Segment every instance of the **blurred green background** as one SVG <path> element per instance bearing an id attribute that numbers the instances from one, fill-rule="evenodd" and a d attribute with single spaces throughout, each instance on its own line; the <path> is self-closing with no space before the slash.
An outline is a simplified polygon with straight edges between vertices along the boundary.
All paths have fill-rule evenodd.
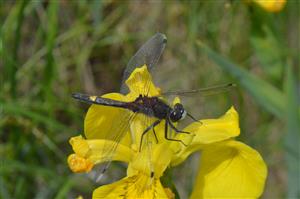
<path id="1" fill-rule="evenodd" d="M 119 1 L 112 0 L 44 1 L 27 0 L 11 1 L 0 0 L 1 31 L 0 36 L 0 161 L 0 198 L 73 198 L 79 195 L 90 198 L 93 189 L 99 186 L 84 175 L 72 174 L 67 166 L 66 157 L 72 152 L 68 142 L 69 137 L 82 133 L 84 116 L 88 107 L 71 99 L 70 94 L 77 91 L 98 95 L 119 90 L 123 70 L 130 58 L 145 41 L 158 31 L 168 35 L 168 44 L 155 72 L 158 85 L 165 89 L 188 89 L 205 87 L 222 83 L 234 82 L 238 87 L 226 94 L 218 94 L 194 101 L 193 106 L 198 108 L 201 118 L 221 116 L 233 103 L 240 115 L 241 135 L 239 139 L 259 151 L 267 163 L 269 172 L 264 194 L 261 198 L 299 198 L 299 133 L 299 85 L 299 0 L 290 0 L 280 12 L 270 13 L 249 1 L 230 0 L 182 1 Z M 196 161 L 190 161 L 190 165 L 182 165 L 174 179 L 182 198 L 186 198 L 192 189 L 192 183 L 188 179 L 195 174 L 189 168 Z"/>

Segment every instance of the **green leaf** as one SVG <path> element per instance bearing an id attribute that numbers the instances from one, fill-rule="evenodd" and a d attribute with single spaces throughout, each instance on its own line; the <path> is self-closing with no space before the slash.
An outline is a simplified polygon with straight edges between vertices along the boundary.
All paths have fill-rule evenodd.
<path id="1" fill-rule="evenodd" d="M 300 198 L 299 179 L 299 175 L 300 169 L 299 165 L 300 159 L 299 145 L 300 141 L 300 118 L 298 113 L 299 105 L 299 100 L 297 94 L 296 83 L 294 75 L 290 66 L 287 66 L 286 73 L 286 82 L 285 87 L 286 89 L 287 99 L 286 103 L 287 111 L 286 123 L 287 133 L 284 140 L 285 148 L 285 154 L 287 170 L 288 181 L 287 186 L 287 198 Z"/>
<path id="2" fill-rule="evenodd" d="M 240 86 L 247 90 L 250 95 L 266 110 L 273 114 L 279 118 L 284 117 L 285 108 L 285 104 L 286 98 L 283 93 L 273 86 L 267 82 L 244 69 L 231 62 L 211 49 L 200 42 L 196 42 L 200 47 L 208 56 L 212 60 L 219 66 L 235 78 L 238 82 L 238 86 Z"/>

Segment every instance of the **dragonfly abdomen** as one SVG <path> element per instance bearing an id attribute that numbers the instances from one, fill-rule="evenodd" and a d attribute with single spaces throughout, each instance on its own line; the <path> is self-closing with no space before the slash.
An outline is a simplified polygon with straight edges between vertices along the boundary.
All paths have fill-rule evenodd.
<path id="1" fill-rule="evenodd" d="M 78 93 L 74 93 L 73 95 L 72 93 L 73 98 L 77 99 L 77 100 L 85 102 L 91 104 L 96 104 L 100 105 L 116 107 L 123 108 L 127 108 L 127 102 L 124 102 L 111 99 L 99 97 L 97 96 L 93 96 L 85 94 Z"/>

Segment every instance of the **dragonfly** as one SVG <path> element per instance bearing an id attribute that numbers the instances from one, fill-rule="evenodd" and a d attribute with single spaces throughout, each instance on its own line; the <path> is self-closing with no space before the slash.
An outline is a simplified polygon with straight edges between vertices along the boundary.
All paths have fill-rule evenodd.
<path id="1" fill-rule="evenodd" d="M 151 130 L 152 130 L 157 144 L 158 140 L 155 130 L 155 127 L 163 122 L 164 122 L 164 138 L 169 141 L 175 141 L 187 145 L 181 140 L 175 139 L 168 133 L 171 129 L 177 133 L 189 134 L 192 132 L 186 132 L 178 129 L 175 124 L 179 121 L 184 119 L 187 116 L 193 120 L 199 122 L 189 113 L 185 109 L 182 103 L 177 103 L 173 106 L 170 105 L 165 101 L 160 98 L 163 96 L 181 96 L 212 91 L 217 92 L 226 90 L 235 85 L 231 84 L 227 84 L 205 88 L 192 90 L 174 91 L 163 92 L 158 96 L 151 96 L 147 95 L 149 91 L 149 85 L 146 81 L 144 90 L 140 94 L 135 100 L 128 102 L 119 101 L 103 97 L 90 95 L 81 93 L 73 93 L 72 95 L 75 99 L 85 103 L 101 106 L 105 106 L 125 110 L 126 115 L 122 120 L 124 121 L 118 121 L 114 128 L 110 131 L 112 132 L 109 139 L 113 140 L 117 143 L 125 136 L 129 126 L 136 114 L 143 115 L 146 120 L 152 119 L 151 123 L 146 122 L 145 128 L 141 134 L 139 150 L 140 152 L 142 149 L 142 145 L 145 135 Z M 125 82 L 133 71 L 137 68 L 146 65 L 149 72 L 151 73 L 154 69 L 165 48 L 167 41 L 167 37 L 161 33 L 157 33 L 141 46 L 141 47 L 132 58 L 131 58 L 124 71 L 120 89 L 120 93 L 125 95 L 130 91 L 125 83 Z M 112 156 L 117 144 L 114 146 L 107 150 Z"/>

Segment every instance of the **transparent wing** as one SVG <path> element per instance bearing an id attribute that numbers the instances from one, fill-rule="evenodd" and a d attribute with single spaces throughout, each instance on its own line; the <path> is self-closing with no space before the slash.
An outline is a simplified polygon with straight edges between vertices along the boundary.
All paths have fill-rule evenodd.
<path id="1" fill-rule="evenodd" d="M 126 67 L 124 72 L 123 75 L 121 87 L 120 92 L 125 95 L 128 91 L 128 89 L 125 83 L 125 82 L 128 78 L 135 68 L 143 66 L 145 63 L 147 66 L 149 71 L 151 72 L 151 71 L 154 67 L 158 61 L 165 47 L 167 40 L 166 36 L 161 33 L 157 33 L 153 36 L 144 44 L 142 46 L 130 60 Z"/>
<path id="2" fill-rule="evenodd" d="M 133 112 L 124 108 L 124 102 L 101 97 L 78 93 L 74 93 L 72 97 L 78 100 L 90 104 L 94 104 L 90 108 L 90 116 L 87 123 L 84 125 L 89 126 L 88 131 L 91 139 L 103 139 L 108 142 L 104 142 L 102 149 L 99 149 L 99 158 L 101 158 L 101 165 L 98 165 L 96 169 L 91 173 L 91 177 L 96 180 L 96 182 L 100 181 L 104 174 L 107 170 L 111 163 L 114 158 L 116 150 L 120 142 L 129 146 L 131 141 L 128 134 L 130 131 L 130 125 L 136 115 L 137 114 Z M 103 114 L 110 111 L 111 117 L 115 116 L 119 118 L 111 122 L 111 119 L 107 119 Z M 125 138 L 127 135 L 127 141 Z"/>
<path id="3" fill-rule="evenodd" d="M 171 91 L 164 92 L 160 95 L 163 96 L 191 96 L 198 95 L 205 96 L 214 95 L 220 93 L 229 91 L 237 85 L 231 83 L 230 84 L 226 84 L 214 86 L 209 87 L 205 88 L 189 90 L 185 90 Z"/>
<path id="4" fill-rule="evenodd" d="M 190 90 L 186 90 L 170 91 L 161 93 L 159 97 L 163 98 L 168 100 L 166 101 L 172 102 L 176 96 L 180 98 L 180 102 L 184 107 L 188 114 L 189 118 L 188 120 L 184 120 L 180 122 L 180 126 L 184 126 L 189 124 L 193 120 L 198 120 L 205 117 L 211 117 L 211 114 L 215 112 L 216 114 L 218 111 L 215 105 L 216 100 L 223 100 L 228 98 L 222 94 L 227 94 L 231 95 L 231 91 L 234 91 L 235 85 L 233 84 L 225 84 L 221 85 L 214 86 L 198 89 Z M 214 96 L 214 97 L 207 99 L 208 96 Z M 207 107 L 212 107 L 214 108 L 207 109 Z M 230 102 L 230 98 L 229 99 Z"/>
<path id="5" fill-rule="evenodd" d="M 93 179 L 97 182 L 101 181 L 105 174 L 111 164 L 113 157 L 114 159 L 115 152 L 119 144 L 125 136 L 131 130 L 129 130 L 131 122 L 133 121 L 136 115 L 135 113 L 128 111 L 124 111 L 123 117 L 118 121 L 116 120 L 114 124 L 112 125 L 110 129 L 111 133 L 107 135 L 104 139 L 113 141 L 115 143 L 112 145 L 106 145 L 104 146 L 102 151 L 98 151 L 106 158 L 102 160 L 105 161 L 100 165 L 94 173 L 94 175 Z"/>

